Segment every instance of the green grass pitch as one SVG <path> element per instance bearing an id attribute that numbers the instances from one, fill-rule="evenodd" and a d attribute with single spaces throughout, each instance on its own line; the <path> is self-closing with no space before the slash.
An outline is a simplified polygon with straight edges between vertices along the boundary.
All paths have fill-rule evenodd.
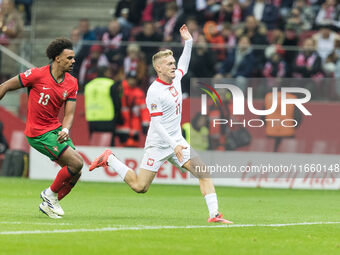
<path id="1" fill-rule="evenodd" d="M 151 185 L 149 192 L 145 194 L 136 194 L 123 184 L 80 182 L 68 197 L 61 202 L 66 215 L 60 220 L 50 219 L 37 210 L 40 203 L 39 193 L 50 184 L 50 182 L 15 178 L 0 178 L 0 254 L 22 254 L 26 255 L 51 254 L 220 254 L 340 254 L 340 224 L 335 223 L 340 221 L 340 191 L 320 191 L 238 188 L 216 187 L 220 209 L 227 219 L 234 221 L 235 227 L 207 223 L 207 208 L 197 186 Z M 334 222 L 329 224 L 277 226 L 267 226 L 271 224 L 302 223 L 305 222 Z M 55 232 L 59 230 L 67 230 L 70 232 Z M 31 231 L 42 231 L 42 233 L 35 233 Z"/>

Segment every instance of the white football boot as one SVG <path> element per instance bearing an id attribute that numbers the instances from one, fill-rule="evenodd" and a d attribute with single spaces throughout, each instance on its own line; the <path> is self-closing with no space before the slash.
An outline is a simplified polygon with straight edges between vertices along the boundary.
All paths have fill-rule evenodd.
<path id="1" fill-rule="evenodd" d="M 56 219 L 62 218 L 62 217 L 54 213 L 47 204 L 46 202 L 42 202 L 39 207 L 39 210 L 46 215 L 51 218 Z"/>
<path id="2" fill-rule="evenodd" d="M 45 188 L 45 190 L 41 192 L 40 196 L 44 202 L 46 202 L 48 206 L 51 210 L 51 211 L 60 216 L 63 216 L 64 214 L 64 212 L 59 203 L 59 201 L 57 197 L 47 196 L 45 192 L 46 190 Z"/>

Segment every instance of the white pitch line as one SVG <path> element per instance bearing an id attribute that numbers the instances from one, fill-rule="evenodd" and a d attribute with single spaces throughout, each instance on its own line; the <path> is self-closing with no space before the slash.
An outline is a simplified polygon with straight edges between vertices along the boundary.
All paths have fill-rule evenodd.
<path id="1" fill-rule="evenodd" d="M 19 231 L 6 231 L 0 232 L 0 235 L 12 235 L 35 234 L 47 234 L 64 233 L 87 232 L 108 232 L 130 230 L 151 230 L 174 229 L 188 229 L 211 228 L 231 228 L 254 227 L 278 227 L 295 226 L 312 225 L 335 224 L 340 224 L 340 222 L 303 222 L 301 223 L 293 223 L 271 224 L 245 224 L 217 225 L 209 226 L 205 225 L 201 226 L 200 225 L 182 226 L 148 226 L 130 227 L 126 226 L 118 227 L 110 227 L 91 229 L 67 229 L 45 230 Z"/>
<path id="2" fill-rule="evenodd" d="M 49 223 L 45 222 L 47 223 L 31 222 L 32 223 L 28 222 L 8 222 L 2 221 L 4 222 L 0 222 L 0 224 L 18 225 L 22 225 L 26 224 L 31 225 L 74 225 L 71 223 Z"/>

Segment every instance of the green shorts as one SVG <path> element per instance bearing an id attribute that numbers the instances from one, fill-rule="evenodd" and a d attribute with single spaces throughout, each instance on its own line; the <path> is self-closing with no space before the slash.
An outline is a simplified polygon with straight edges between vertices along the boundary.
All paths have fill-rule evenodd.
<path id="1" fill-rule="evenodd" d="M 42 135 L 35 137 L 27 137 L 28 143 L 35 149 L 41 153 L 47 156 L 52 160 L 54 161 L 59 159 L 69 146 L 74 149 L 75 149 L 73 143 L 70 138 L 67 140 L 61 143 L 57 142 L 58 134 L 62 129 L 60 126 L 59 128 L 50 131 Z"/>

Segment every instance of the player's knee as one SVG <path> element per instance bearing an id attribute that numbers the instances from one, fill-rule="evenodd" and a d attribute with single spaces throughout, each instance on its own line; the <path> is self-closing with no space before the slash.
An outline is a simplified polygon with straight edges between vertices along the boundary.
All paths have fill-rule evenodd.
<path id="1" fill-rule="evenodd" d="M 146 185 L 142 185 L 138 184 L 134 186 L 133 189 L 136 193 L 146 193 L 148 190 L 148 186 Z"/>
<path id="2" fill-rule="evenodd" d="M 69 164 L 69 168 L 73 171 L 72 172 L 76 173 L 80 173 L 83 166 L 83 159 L 81 158 L 75 158 L 73 159 L 71 164 Z"/>

